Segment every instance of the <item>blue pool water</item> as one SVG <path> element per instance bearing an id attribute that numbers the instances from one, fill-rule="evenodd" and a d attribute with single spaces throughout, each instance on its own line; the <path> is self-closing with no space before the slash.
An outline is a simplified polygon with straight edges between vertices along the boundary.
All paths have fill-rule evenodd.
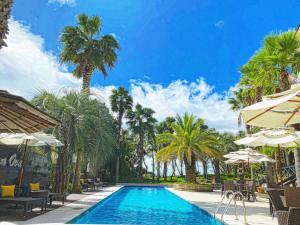
<path id="1" fill-rule="evenodd" d="M 209 214 L 205 211 L 187 202 L 164 188 L 158 187 L 123 187 L 118 191 L 99 203 L 94 207 L 73 220 L 69 223 L 82 224 L 134 224 L 157 225 L 194 225 L 198 224 L 205 225 L 221 225 L 222 223 L 216 220 Z"/>

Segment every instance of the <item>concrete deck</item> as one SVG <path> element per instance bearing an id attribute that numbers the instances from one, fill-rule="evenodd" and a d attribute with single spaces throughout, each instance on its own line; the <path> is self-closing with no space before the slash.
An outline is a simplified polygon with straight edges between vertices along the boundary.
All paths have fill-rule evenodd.
<path id="1" fill-rule="evenodd" d="M 32 224 L 49 224 L 53 225 L 58 224 L 63 224 L 69 221 L 111 194 L 121 188 L 121 186 L 107 187 L 98 192 L 92 193 L 87 193 L 79 195 L 71 195 L 70 197 L 78 200 L 71 203 L 26 221 L 6 222 L 0 222 L 0 225 L 5 224 L 5 225 Z M 246 202 L 247 212 L 247 222 L 251 225 L 274 225 L 278 223 L 275 217 L 273 220 L 269 213 L 269 205 L 267 200 L 259 198 L 257 202 Z M 167 189 L 186 200 L 213 214 L 221 198 L 220 192 L 205 193 L 195 192 L 178 191 L 171 188 Z M 244 224 L 243 217 L 243 212 L 242 207 L 239 207 L 237 211 L 239 220 L 235 219 L 234 209 L 230 208 L 227 215 L 223 218 L 225 222 L 230 225 L 239 225 Z M 241 206 L 241 202 L 239 201 L 236 203 Z M 218 215 L 219 219 L 220 215 Z"/>
<path id="2" fill-rule="evenodd" d="M 269 212 L 269 204 L 267 199 L 257 198 L 257 202 L 250 202 L 246 201 L 245 203 L 247 211 L 247 221 L 249 225 L 277 225 L 277 218 L 272 219 Z M 218 204 L 221 199 L 221 195 L 220 192 L 193 192 L 179 191 L 169 188 L 170 191 L 176 194 L 187 201 L 196 205 L 205 210 L 213 215 L 216 208 Z M 237 201 L 238 208 L 237 212 L 238 220 L 235 219 L 235 214 L 234 207 L 229 208 L 228 213 L 224 216 L 224 220 L 227 224 L 232 225 L 239 225 L 244 224 L 242 203 L 241 201 Z M 221 212 L 216 216 L 220 219 L 221 214 L 225 208 L 225 204 L 219 211 Z"/>

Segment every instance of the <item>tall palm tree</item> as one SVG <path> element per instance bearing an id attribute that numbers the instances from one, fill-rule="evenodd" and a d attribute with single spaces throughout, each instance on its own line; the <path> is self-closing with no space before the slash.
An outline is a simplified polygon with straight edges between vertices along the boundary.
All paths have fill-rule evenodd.
<path id="1" fill-rule="evenodd" d="M 144 146 L 145 136 L 148 132 L 153 130 L 154 126 L 157 121 L 156 120 L 153 116 L 155 112 L 150 108 L 142 107 L 142 105 L 138 104 L 137 103 L 134 110 L 132 110 L 128 111 L 127 116 L 128 121 L 127 123 L 132 131 L 137 135 L 138 135 L 137 156 L 138 156 L 138 175 L 140 180 L 142 177 L 142 165 L 144 158 L 145 153 Z"/>
<path id="2" fill-rule="evenodd" d="M 0 1 L 0 49 L 4 46 L 6 46 L 4 39 L 6 39 L 6 35 L 7 35 L 9 30 L 8 25 L 8 20 L 10 16 L 11 8 L 12 8 L 13 0 L 3 0 L 5 1 Z"/>
<path id="3" fill-rule="evenodd" d="M 157 126 L 157 130 L 158 134 L 161 134 L 166 132 L 173 133 L 174 133 L 172 126 L 175 122 L 177 120 L 173 117 L 166 117 L 164 121 L 160 122 Z M 163 163 L 163 176 L 164 180 L 167 180 L 168 166 L 168 162 L 166 161 L 164 162 Z M 159 174 L 160 176 L 160 166 L 161 162 L 157 161 L 157 165 Z M 159 150 L 160 149 L 166 146 L 164 144 L 160 144 L 159 146 Z M 158 182 L 160 177 L 158 175 Z"/>
<path id="4" fill-rule="evenodd" d="M 168 132 L 158 135 L 157 139 L 158 143 L 162 143 L 168 145 L 157 152 L 157 156 L 158 160 L 162 161 L 166 161 L 172 159 L 177 158 L 184 161 L 186 174 L 186 182 L 196 182 L 196 171 L 195 167 L 197 158 L 198 160 L 205 155 L 210 156 L 217 156 L 218 154 L 212 147 L 213 143 L 215 143 L 216 139 L 207 129 L 203 129 L 204 125 L 203 120 L 199 119 L 192 115 L 185 113 L 183 117 L 177 115 L 176 119 L 176 123 L 171 126 L 175 131 L 173 134 Z"/>
<path id="5" fill-rule="evenodd" d="M 58 155 L 54 189 L 59 192 L 63 192 L 67 186 L 69 180 L 69 176 L 72 168 L 72 158 L 73 154 L 76 154 L 75 171 L 73 183 L 73 188 L 72 192 L 77 193 L 81 193 L 80 177 L 82 164 L 87 164 L 87 161 L 93 165 L 98 167 L 105 161 L 113 157 L 115 144 L 115 132 L 113 124 L 113 119 L 108 110 L 103 103 L 91 99 L 85 94 L 73 92 L 66 93 L 66 95 L 61 98 L 49 93 L 45 92 L 33 99 L 33 104 L 59 119 L 61 122 L 53 131 L 55 136 L 64 143 L 63 151 L 58 151 Z"/>
<path id="6" fill-rule="evenodd" d="M 89 17 L 83 13 L 77 16 L 78 22 L 77 26 L 69 26 L 65 27 L 61 36 L 60 39 L 63 45 L 63 49 L 60 56 L 61 62 L 72 63 L 75 65 L 75 70 L 72 72 L 75 77 L 83 79 L 82 90 L 89 94 L 90 90 L 90 83 L 93 72 L 100 70 L 105 78 L 107 75 L 107 68 L 113 68 L 117 60 L 117 55 L 116 51 L 119 49 L 119 45 L 116 39 L 111 35 L 99 36 L 102 26 L 102 22 L 99 16 L 95 16 Z"/>
<path id="7" fill-rule="evenodd" d="M 116 165 L 116 183 L 118 183 L 119 179 L 119 171 L 120 159 L 121 143 L 121 139 L 122 121 L 124 116 L 127 112 L 128 111 L 132 109 L 133 100 L 126 89 L 124 87 L 120 87 L 117 89 L 113 89 L 111 97 L 110 95 L 111 108 L 113 112 L 117 113 L 117 130 L 118 134 L 117 139 L 118 146 L 117 147 L 118 152 L 117 156 Z"/>
<path id="8" fill-rule="evenodd" d="M 300 62 L 300 54 L 298 50 L 300 46 L 300 39 L 296 34 L 294 30 L 290 30 L 279 34 L 272 34 L 268 36 L 264 39 L 264 47 L 269 55 L 265 59 L 264 63 L 271 64 L 277 70 L 277 74 L 279 79 L 279 85 L 280 91 L 284 91 L 290 89 L 291 85 L 292 72 L 299 71 Z"/>

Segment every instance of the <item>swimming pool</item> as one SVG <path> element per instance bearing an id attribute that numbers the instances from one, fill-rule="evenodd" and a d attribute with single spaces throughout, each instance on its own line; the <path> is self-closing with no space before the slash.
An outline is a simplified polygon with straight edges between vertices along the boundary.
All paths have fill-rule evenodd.
<path id="1" fill-rule="evenodd" d="M 157 225 L 193 225 L 197 224 L 210 225 L 221 225 L 222 223 L 213 218 L 209 213 L 189 203 L 162 187 L 140 187 L 128 186 L 122 188 L 93 207 L 71 221 L 68 223 L 83 224 L 134 224 Z"/>

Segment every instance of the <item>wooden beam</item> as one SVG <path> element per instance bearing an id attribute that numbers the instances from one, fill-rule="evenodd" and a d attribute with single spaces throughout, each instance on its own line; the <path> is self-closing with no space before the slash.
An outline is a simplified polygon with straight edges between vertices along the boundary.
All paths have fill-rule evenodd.
<path id="1" fill-rule="evenodd" d="M 246 121 L 246 124 L 250 122 L 260 116 L 268 112 L 277 106 L 272 106 L 274 107 L 271 107 L 263 112 L 258 114 L 259 115 L 257 115 Z"/>
<path id="2" fill-rule="evenodd" d="M 30 133 L 30 131 L 26 130 L 27 129 L 18 124 L 13 121 L 5 115 L 2 115 L 4 114 L 0 111 L 1 116 L 5 118 L 10 122 L 15 125 L 18 129 L 21 129 L 19 130 L 25 133 Z"/>
<path id="3" fill-rule="evenodd" d="M 39 131 L 38 129 L 34 127 L 34 123 L 33 125 L 30 120 L 29 120 L 25 117 L 26 118 L 22 118 L 22 116 L 18 116 L 20 115 L 13 112 L 11 112 L 5 108 L 1 107 L 0 108 L 2 109 L 2 113 L 4 113 L 9 119 L 10 117 L 10 121 L 13 120 L 19 121 L 17 122 L 21 124 L 25 127 L 26 127 L 34 132 L 35 131 L 35 132 Z M 36 130 L 34 130 L 30 129 L 33 127 Z"/>
<path id="4" fill-rule="evenodd" d="M 29 120 L 27 118 L 23 118 L 20 116 L 16 115 L 13 113 L 11 113 L 4 108 L 3 107 L 0 107 L 1 108 L 2 108 L 2 114 L 3 116 L 3 112 L 7 117 L 8 119 L 9 117 L 11 122 L 11 120 L 15 120 L 19 123 L 23 125 L 21 126 L 27 127 L 25 128 L 32 130 L 30 131 L 35 132 L 39 131 L 39 129 L 34 127 L 34 123 L 33 125 L 31 122 L 32 121 L 28 122 Z"/>
<path id="5" fill-rule="evenodd" d="M 48 125 L 44 125 L 42 122 L 38 121 L 35 119 L 33 120 L 30 119 L 26 116 L 28 115 L 24 115 L 17 113 L 10 109 L 6 107 L 1 107 L 0 105 L 0 109 L 1 108 L 8 113 L 11 114 L 20 119 L 23 118 L 23 121 L 27 121 L 25 122 L 30 125 L 32 127 L 36 127 L 37 125 L 40 126 L 40 124 L 42 128 L 45 127 L 43 128 L 48 128 Z M 35 124 L 31 122 L 35 120 L 37 121 L 35 123 Z"/>
<path id="6" fill-rule="evenodd" d="M 39 120 L 41 124 L 42 123 L 43 123 L 47 126 L 53 126 L 57 125 L 53 123 L 48 120 L 45 119 L 30 112 L 29 110 L 22 108 L 22 110 L 20 110 L 20 107 L 15 105 L 16 104 L 5 104 L 5 106 L 13 111 L 16 111 L 20 113 L 18 114 L 21 114 L 27 117 L 29 117 L 34 120 Z"/>
<path id="7" fill-rule="evenodd" d="M 298 106 L 293 112 L 285 123 L 284 125 L 286 126 L 288 123 L 296 113 L 296 111 L 297 113 L 300 108 L 300 106 Z"/>

